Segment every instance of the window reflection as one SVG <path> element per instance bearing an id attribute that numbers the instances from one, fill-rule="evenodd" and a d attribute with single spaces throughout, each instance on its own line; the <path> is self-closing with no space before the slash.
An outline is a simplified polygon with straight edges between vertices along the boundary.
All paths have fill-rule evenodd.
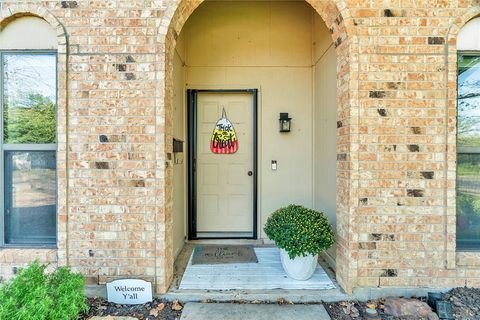
<path id="1" fill-rule="evenodd" d="M 54 244 L 56 231 L 56 162 L 55 151 L 30 151 L 26 152 L 18 151 L 11 152 L 7 151 L 5 155 L 5 215 L 6 232 L 5 243 L 10 244 Z"/>
<path id="2" fill-rule="evenodd" d="M 480 56 L 459 55 L 458 66 L 458 96 L 457 129 L 457 232 L 457 245 L 459 249 L 467 249 L 472 247 L 477 247 L 480 242 Z"/>
<path id="3" fill-rule="evenodd" d="M 4 122 L 4 143 L 8 144 L 31 143 L 55 143 L 56 137 L 56 56 L 52 54 L 21 54 L 5 53 L 3 57 L 3 94 Z"/>

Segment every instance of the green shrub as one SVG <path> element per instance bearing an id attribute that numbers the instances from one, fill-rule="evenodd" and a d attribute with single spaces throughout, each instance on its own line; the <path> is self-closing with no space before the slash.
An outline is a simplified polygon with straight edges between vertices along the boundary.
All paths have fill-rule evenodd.
<path id="1" fill-rule="evenodd" d="M 298 256 L 305 256 L 309 254 L 315 255 L 331 247 L 334 242 L 334 234 L 331 226 L 323 213 L 297 205 L 290 205 L 287 207 L 278 209 L 267 220 L 264 230 L 268 237 L 275 242 L 278 247 L 284 249 L 292 259 Z"/>
<path id="2" fill-rule="evenodd" d="M 81 274 L 71 272 L 69 268 L 63 267 L 57 268 L 54 272 L 47 274 L 45 271 L 47 265 L 38 263 L 36 260 L 26 268 L 19 269 L 18 275 L 0 287 L 0 319 L 19 320 L 64 320 L 77 319 L 80 313 L 88 310 L 84 293 L 84 280 Z"/>

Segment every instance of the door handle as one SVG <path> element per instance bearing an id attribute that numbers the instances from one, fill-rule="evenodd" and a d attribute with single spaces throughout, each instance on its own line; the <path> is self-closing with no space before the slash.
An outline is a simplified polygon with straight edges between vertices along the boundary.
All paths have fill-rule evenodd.
<path id="1" fill-rule="evenodd" d="M 248 171 L 248 176 L 252 176 L 253 174 L 253 172 L 252 171 Z"/>

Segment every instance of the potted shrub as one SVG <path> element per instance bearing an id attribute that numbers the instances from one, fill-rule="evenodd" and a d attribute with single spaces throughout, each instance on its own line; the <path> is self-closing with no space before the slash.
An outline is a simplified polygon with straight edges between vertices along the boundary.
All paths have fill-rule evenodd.
<path id="1" fill-rule="evenodd" d="M 267 235 L 280 249 L 280 254 L 283 267 L 288 276 L 296 280 L 306 280 L 310 278 L 315 271 L 317 264 L 318 254 L 323 251 L 329 249 L 334 242 L 334 234 L 331 226 L 324 214 L 320 212 L 297 205 L 290 205 L 287 207 L 281 208 L 275 211 L 267 220 L 264 230 Z"/>

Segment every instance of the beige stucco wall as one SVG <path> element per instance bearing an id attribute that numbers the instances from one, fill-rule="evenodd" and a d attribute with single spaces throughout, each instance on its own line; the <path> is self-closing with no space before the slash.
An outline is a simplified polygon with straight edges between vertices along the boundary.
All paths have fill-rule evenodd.
<path id="1" fill-rule="evenodd" d="M 328 42 L 329 38 L 328 30 L 319 16 L 316 16 L 314 22 L 314 65 L 313 69 L 314 81 L 314 96 L 313 121 L 312 126 L 314 131 L 313 135 L 314 151 L 313 158 L 314 184 L 313 188 L 314 192 L 314 203 L 313 207 L 317 210 L 324 212 L 336 231 L 336 208 L 337 204 L 336 197 L 337 192 L 336 185 L 336 142 L 337 136 L 336 132 L 337 128 L 336 116 L 337 110 L 337 85 L 336 78 L 337 64 L 335 50 L 333 44 Z M 327 252 L 327 258 L 331 264 L 334 264 L 336 252 L 336 245 L 334 245 Z"/>
<path id="2" fill-rule="evenodd" d="M 480 51 L 480 17 L 473 19 L 466 23 L 460 31 L 458 35 L 457 42 L 457 50 Z"/>
<path id="3" fill-rule="evenodd" d="M 184 142 L 183 147 L 184 153 L 174 153 L 173 166 L 173 236 L 174 256 L 176 257 L 182 248 L 185 240 L 187 223 L 186 218 L 186 197 L 187 193 L 186 184 L 187 145 Z M 173 131 L 173 138 L 186 142 L 186 129 L 185 125 L 186 121 L 185 90 L 185 72 L 183 50 L 184 41 L 182 36 L 179 41 L 173 63 L 173 67 L 175 76 L 174 81 L 173 120 L 174 118 Z"/>
<path id="4" fill-rule="evenodd" d="M 50 26 L 48 22 L 38 17 L 30 16 L 26 16 L 14 20 L 3 27 L 0 33 L 0 47 L 2 50 L 9 49 L 37 49 L 41 50 L 50 49 L 50 50 L 57 49 L 58 45 L 58 41 L 56 31 Z"/>

